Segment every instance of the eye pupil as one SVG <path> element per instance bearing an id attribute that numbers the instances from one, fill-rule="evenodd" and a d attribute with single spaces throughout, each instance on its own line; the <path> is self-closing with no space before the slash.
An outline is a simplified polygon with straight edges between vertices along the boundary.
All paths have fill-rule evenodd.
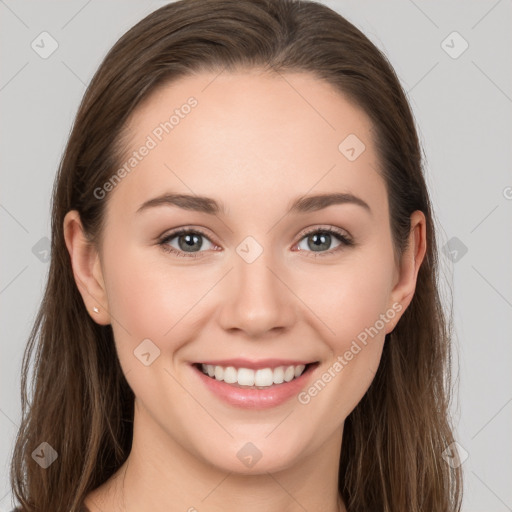
<path id="1" fill-rule="evenodd" d="M 322 233 L 323 234 L 315 234 L 308 238 L 315 240 L 314 241 L 312 247 L 310 244 L 310 247 L 328 249 L 330 245 L 330 236 L 331 235 Z"/>
<path id="2" fill-rule="evenodd" d="M 198 245 L 197 249 L 201 248 L 202 244 L 200 236 L 193 234 L 187 234 L 179 237 L 180 244 L 180 249 L 185 250 L 187 250 L 191 248 L 194 248 L 194 244 Z M 183 245 L 180 241 L 184 239 L 185 239 L 185 243 Z"/>

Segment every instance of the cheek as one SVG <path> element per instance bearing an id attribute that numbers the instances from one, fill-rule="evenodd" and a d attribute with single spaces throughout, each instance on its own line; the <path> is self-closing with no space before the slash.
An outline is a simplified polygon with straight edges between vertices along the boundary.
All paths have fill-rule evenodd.
<path id="1" fill-rule="evenodd" d="M 311 274 L 308 278 L 307 290 L 310 298 L 307 302 L 312 304 L 314 311 L 325 323 L 329 328 L 330 334 L 328 338 L 332 340 L 331 347 L 338 353 L 344 351 L 354 338 L 367 329 L 372 327 L 381 318 L 380 314 L 385 314 L 388 306 L 393 272 L 393 264 L 392 255 L 383 250 L 371 250 L 355 252 L 338 266 L 327 267 L 323 269 L 316 275 Z M 379 321 L 377 328 L 383 328 Z M 382 329 L 382 338 L 386 330 Z"/>
<path id="2" fill-rule="evenodd" d="M 112 324 L 117 341 L 131 346 L 139 344 L 142 340 L 148 338 L 152 340 L 161 348 L 164 337 L 187 311 L 185 307 L 190 301 L 187 297 L 194 297 L 194 273 L 184 274 L 182 268 L 165 264 L 165 260 L 159 252 L 159 248 L 132 248 L 126 245 L 113 243 L 106 249 L 105 270 L 109 307 L 112 318 Z"/>
<path id="3" fill-rule="evenodd" d="M 120 359 L 125 359 L 126 365 L 133 357 L 133 351 L 144 339 L 150 339 L 161 351 L 171 355 L 196 334 L 195 319 L 204 312 L 205 301 L 201 299 L 218 279 L 217 273 L 206 264 L 190 265 L 174 260 L 158 247 L 131 247 L 118 238 L 116 244 L 114 240 L 106 250 L 105 271 L 109 306 L 112 317 L 112 325 Z"/>
<path id="4" fill-rule="evenodd" d="M 382 252 L 379 258 L 373 253 L 369 255 L 361 253 L 358 259 L 336 270 L 335 282 L 324 288 L 330 290 L 321 301 L 315 301 L 315 310 L 331 330 L 324 338 L 331 353 L 330 358 L 324 363 L 316 381 L 299 396 L 299 402 L 310 411 L 303 419 L 313 429 L 318 428 L 315 418 L 324 418 L 322 425 L 326 432 L 334 431 L 354 409 L 367 391 L 373 380 L 379 365 L 384 344 L 387 322 L 394 318 L 396 311 L 387 312 L 392 270 L 392 259 L 387 259 Z M 320 298 L 320 286 L 315 293 Z"/>

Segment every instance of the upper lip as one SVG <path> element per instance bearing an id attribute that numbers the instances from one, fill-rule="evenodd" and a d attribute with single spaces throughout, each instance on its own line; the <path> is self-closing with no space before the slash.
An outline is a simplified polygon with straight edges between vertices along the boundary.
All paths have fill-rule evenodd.
<path id="1" fill-rule="evenodd" d="M 295 366 L 313 364 L 316 361 L 306 361 L 287 359 L 272 359 L 250 360 L 242 358 L 233 359 L 201 361 L 196 363 L 197 364 L 211 365 L 216 366 L 229 367 L 253 369 L 256 370 L 266 368 L 276 368 L 282 366 Z"/>

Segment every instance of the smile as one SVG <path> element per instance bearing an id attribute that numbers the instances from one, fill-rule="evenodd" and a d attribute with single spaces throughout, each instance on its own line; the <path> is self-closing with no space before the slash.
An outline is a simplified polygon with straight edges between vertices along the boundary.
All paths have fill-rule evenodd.
<path id="1" fill-rule="evenodd" d="M 319 366 L 319 362 L 310 363 L 289 361 L 270 361 L 255 363 L 234 360 L 232 361 L 213 362 L 196 363 L 191 365 L 195 373 L 206 388 L 224 402 L 232 406 L 253 409 L 263 409 L 283 404 L 298 394 L 308 383 L 314 370 Z M 247 366 L 254 366 L 248 369 Z"/>
<path id="2" fill-rule="evenodd" d="M 216 365 L 211 365 L 201 364 L 201 368 L 204 374 L 219 381 L 222 381 L 228 384 L 237 384 L 242 387 L 263 388 L 269 387 L 275 384 L 281 384 L 284 382 L 289 382 L 296 378 L 300 377 L 305 370 L 306 365 L 297 365 L 281 366 L 274 368 L 268 367 L 255 370 L 247 368 L 236 368 L 232 366 L 225 367 Z"/>

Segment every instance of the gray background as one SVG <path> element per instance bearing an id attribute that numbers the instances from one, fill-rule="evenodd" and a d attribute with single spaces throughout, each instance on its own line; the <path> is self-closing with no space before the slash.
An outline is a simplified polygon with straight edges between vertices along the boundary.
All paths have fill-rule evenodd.
<path id="1" fill-rule="evenodd" d="M 457 429 L 456 439 L 468 455 L 463 464 L 465 476 L 464 512 L 512 512 L 512 393 L 511 378 L 512 348 L 510 332 L 512 325 L 512 218 L 511 127 L 512 82 L 510 61 L 512 1 L 373 1 L 323 1 L 346 17 L 386 53 L 406 89 L 414 111 L 426 157 L 427 178 L 437 218 L 438 239 L 442 252 L 443 289 L 448 302 L 452 290 L 456 333 L 454 370 L 458 376 L 459 394 L 452 407 Z M 50 232 L 49 202 L 53 180 L 77 107 L 88 83 L 106 52 L 126 30 L 148 13 L 167 3 L 155 1 L 70 0 L 65 2 L 0 0 L 0 31 L 1 173 L 0 196 L 1 254 L 0 277 L 1 352 L 0 363 L 0 511 L 10 510 L 11 502 L 8 481 L 8 464 L 20 415 L 19 386 L 22 353 L 43 292 L 48 268 L 46 249 Z M 56 51 L 44 60 L 30 45 L 45 30 L 59 43 Z M 458 56 L 467 41 L 468 49 Z"/>

